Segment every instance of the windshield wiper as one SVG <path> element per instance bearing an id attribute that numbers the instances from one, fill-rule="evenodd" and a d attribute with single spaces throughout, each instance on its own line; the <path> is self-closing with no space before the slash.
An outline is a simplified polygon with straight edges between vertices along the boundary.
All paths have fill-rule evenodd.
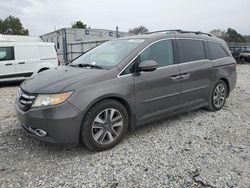
<path id="1" fill-rule="evenodd" d="M 71 64 L 71 66 L 77 67 L 75 66 L 82 67 L 89 67 L 99 69 L 103 69 L 103 67 L 98 65 L 90 64 L 85 63 L 83 64 Z"/>

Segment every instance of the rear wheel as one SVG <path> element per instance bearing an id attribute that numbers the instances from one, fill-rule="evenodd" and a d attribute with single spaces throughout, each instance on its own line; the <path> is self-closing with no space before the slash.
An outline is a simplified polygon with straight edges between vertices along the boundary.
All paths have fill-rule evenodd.
<path id="1" fill-rule="evenodd" d="M 217 82 L 210 96 L 209 103 L 209 105 L 207 107 L 209 110 L 214 111 L 220 110 L 224 105 L 225 104 L 228 91 L 228 89 L 225 82 L 221 80 Z"/>
<path id="2" fill-rule="evenodd" d="M 91 150 L 96 151 L 100 151 L 108 149 L 116 145 L 122 138 L 128 126 L 128 114 L 125 107 L 120 103 L 114 100 L 104 100 L 94 105 L 88 112 L 82 124 L 81 131 L 81 142 Z"/>

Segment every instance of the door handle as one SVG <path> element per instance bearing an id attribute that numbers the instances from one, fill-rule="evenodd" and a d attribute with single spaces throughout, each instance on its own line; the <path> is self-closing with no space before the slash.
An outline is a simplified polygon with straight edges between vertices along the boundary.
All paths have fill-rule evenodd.
<path id="1" fill-rule="evenodd" d="M 20 62 L 17 64 L 25 64 L 25 62 Z"/>
<path id="2" fill-rule="evenodd" d="M 10 66 L 14 64 L 11 63 L 6 63 L 5 66 Z"/>
<path id="3" fill-rule="evenodd" d="M 189 73 L 185 73 L 181 75 L 181 79 L 187 79 L 191 76 L 190 75 Z"/>
<path id="4" fill-rule="evenodd" d="M 181 77 L 180 75 L 175 75 L 168 77 L 175 81 L 179 80 Z"/>

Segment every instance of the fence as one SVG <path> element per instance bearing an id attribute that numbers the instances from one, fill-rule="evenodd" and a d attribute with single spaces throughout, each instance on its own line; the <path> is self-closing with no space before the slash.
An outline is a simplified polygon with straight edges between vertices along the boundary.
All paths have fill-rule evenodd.
<path id="1" fill-rule="evenodd" d="M 227 45 L 230 47 L 246 47 L 250 48 L 250 43 L 241 43 L 231 42 L 227 42 Z"/>
<path id="2" fill-rule="evenodd" d="M 68 51 L 67 56 L 69 61 L 71 61 L 78 57 L 78 56 L 83 54 L 90 50 L 91 49 L 103 43 L 104 42 L 109 41 L 107 40 L 98 40 L 98 41 L 78 42 L 69 43 L 68 46 Z"/>

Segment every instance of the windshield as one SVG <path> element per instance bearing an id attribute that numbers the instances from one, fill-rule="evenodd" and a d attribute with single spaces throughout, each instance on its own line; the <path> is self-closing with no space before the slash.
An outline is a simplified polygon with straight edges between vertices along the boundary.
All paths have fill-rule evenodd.
<path id="1" fill-rule="evenodd" d="M 72 62 L 73 65 L 80 65 L 85 64 L 94 65 L 108 69 L 113 67 L 117 65 L 137 47 L 145 40 L 141 39 L 129 39 L 127 40 L 119 40 L 109 41 L 102 44 L 93 49 L 79 57 Z"/>

